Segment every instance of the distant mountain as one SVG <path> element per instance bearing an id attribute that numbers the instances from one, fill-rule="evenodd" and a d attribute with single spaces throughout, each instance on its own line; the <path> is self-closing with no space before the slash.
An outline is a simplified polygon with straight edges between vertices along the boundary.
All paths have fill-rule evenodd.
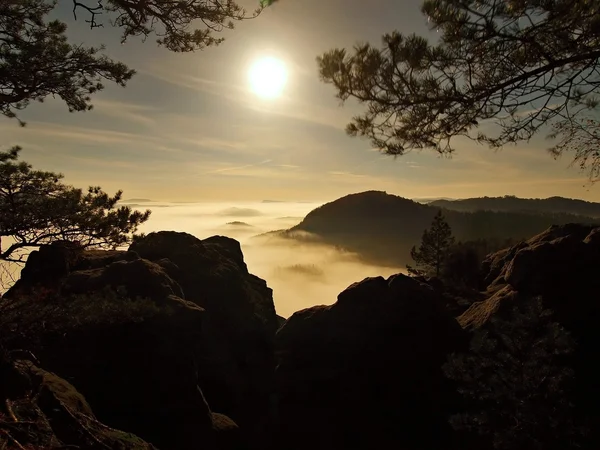
<path id="1" fill-rule="evenodd" d="M 427 204 L 440 200 L 445 200 L 449 201 L 456 200 L 451 198 L 445 197 L 435 197 L 433 198 L 412 198 L 411 200 L 415 201 L 415 202 Z"/>
<path id="2" fill-rule="evenodd" d="M 255 228 L 255 227 L 245 222 L 237 221 L 232 221 L 234 222 L 229 222 L 225 224 L 227 227 L 238 228 Z"/>
<path id="3" fill-rule="evenodd" d="M 466 212 L 481 211 L 527 212 L 536 213 L 564 213 L 591 217 L 600 218 L 600 203 L 589 202 L 584 200 L 567 198 L 557 196 L 543 199 L 524 198 L 520 198 L 513 196 L 505 196 L 503 197 L 485 197 L 456 200 L 441 199 L 430 203 L 430 205 L 447 209 Z"/>
<path id="4" fill-rule="evenodd" d="M 402 265 L 410 262 L 410 248 L 419 243 L 424 229 L 429 227 L 434 216 L 439 208 L 418 203 L 408 199 L 378 191 L 369 191 L 346 196 L 317 208 L 309 213 L 301 223 L 291 229 L 278 233 L 279 236 L 301 240 L 323 242 L 357 253 L 368 261 L 381 264 L 395 264 Z M 504 241 L 511 238 L 521 240 L 537 234 L 554 224 L 562 224 L 574 222 L 589 223 L 595 222 L 593 218 L 557 213 L 545 213 L 533 214 L 529 213 L 480 211 L 472 213 L 447 210 L 445 214 L 456 238 L 463 241 L 481 239 Z"/>

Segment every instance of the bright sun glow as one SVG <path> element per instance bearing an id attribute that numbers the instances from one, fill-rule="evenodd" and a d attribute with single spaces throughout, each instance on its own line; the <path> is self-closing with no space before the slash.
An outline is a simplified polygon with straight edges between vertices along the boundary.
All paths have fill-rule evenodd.
<path id="1" fill-rule="evenodd" d="M 278 97 L 282 92 L 287 80 L 287 70 L 283 61 L 273 57 L 265 57 L 256 61 L 251 67 L 249 73 L 249 80 L 251 88 L 255 94 L 263 98 L 270 99 Z"/>

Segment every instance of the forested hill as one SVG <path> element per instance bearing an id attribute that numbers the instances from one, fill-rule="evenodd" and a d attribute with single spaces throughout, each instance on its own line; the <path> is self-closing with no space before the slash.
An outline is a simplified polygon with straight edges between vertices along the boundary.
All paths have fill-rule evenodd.
<path id="1" fill-rule="evenodd" d="M 456 200 L 439 199 L 429 203 L 429 205 L 457 211 L 469 212 L 478 211 L 528 212 L 533 213 L 560 213 L 577 215 L 600 218 L 600 203 L 588 202 L 583 200 L 560 197 L 552 197 L 543 199 L 525 198 L 519 198 L 515 196 L 505 196 L 501 197 L 485 197 Z"/>
<path id="2" fill-rule="evenodd" d="M 346 196 L 317 208 L 308 214 L 301 223 L 289 230 L 282 233 L 283 236 L 299 239 L 307 239 L 306 233 L 310 233 L 310 238 L 357 253 L 367 260 L 375 263 L 400 265 L 410 263 L 410 249 L 420 241 L 424 229 L 428 228 L 439 207 L 420 204 L 408 199 L 378 191 L 369 191 Z M 543 231 L 552 225 L 577 222 L 582 223 L 600 222 L 590 217 L 575 216 L 571 214 L 557 213 L 499 212 L 488 211 L 466 212 L 445 210 L 445 216 L 457 240 L 465 241 L 485 239 L 494 242 L 504 242 L 508 240 L 523 240 Z"/>

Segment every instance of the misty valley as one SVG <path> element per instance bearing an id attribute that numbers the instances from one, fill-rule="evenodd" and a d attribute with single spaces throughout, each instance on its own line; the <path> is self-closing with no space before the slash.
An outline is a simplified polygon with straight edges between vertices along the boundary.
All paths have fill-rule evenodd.
<path id="1" fill-rule="evenodd" d="M 591 442 L 594 416 L 589 413 L 597 375 L 592 362 L 599 342 L 596 302 L 589 302 L 599 287 L 595 274 L 600 242 L 600 204 L 562 198 L 522 199 L 511 196 L 462 200 L 411 200 L 380 191 L 365 191 L 322 204 L 265 201 L 250 203 L 157 203 L 144 199 L 123 200 L 123 205 L 153 208 L 153 220 L 142 224 L 131 246 L 113 250 L 87 249 L 79 242 L 55 241 L 29 253 L 19 277 L 4 294 L 0 304 L 3 393 L 8 416 L 0 415 L 0 424 L 12 422 L 17 442 L 27 439 L 40 449 L 54 439 L 93 449 L 97 440 L 108 448 L 237 449 L 281 448 L 302 449 L 311 446 L 329 450 L 347 448 L 349 438 L 360 448 L 394 445 L 409 449 L 476 448 L 514 439 L 543 441 L 543 448 L 563 448 L 564 442 Z M 478 437 L 466 431 L 483 417 L 495 433 Z M 504 407 L 521 420 L 536 421 L 534 431 L 505 420 Z M 555 426 L 560 417 L 571 425 Z"/>
<path id="2" fill-rule="evenodd" d="M 0 450 L 600 450 L 600 190 L 600 0 L 0 0 Z"/>

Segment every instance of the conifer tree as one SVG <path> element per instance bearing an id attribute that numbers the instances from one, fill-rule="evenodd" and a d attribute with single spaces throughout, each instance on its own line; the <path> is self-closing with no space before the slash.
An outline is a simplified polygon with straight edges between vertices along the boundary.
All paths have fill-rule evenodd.
<path id="1" fill-rule="evenodd" d="M 0 260 L 19 263 L 24 262 L 27 256 L 27 251 L 55 241 L 75 241 L 83 248 L 89 247 L 116 248 L 130 242 L 139 225 L 148 220 L 151 211 L 139 212 L 125 206 L 117 206 L 123 192 L 119 191 L 112 197 L 98 187 L 91 186 L 87 192 L 62 183 L 62 174 L 50 172 L 34 170 L 30 164 L 18 160 L 20 148 L 16 147 L 7 152 L 0 152 Z"/>
<path id="2" fill-rule="evenodd" d="M 431 149 L 445 155 L 454 152 L 453 139 L 460 136 L 497 148 L 509 144 L 528 141 L 539 132 L 551 131 L 550 136 L 560 140 L 551 150 L 554 157 L 570 151 L 575 162 L 594 179 L 600 177 L 600 129 L 597 115 L 600 104 L 600 0 L 423 0 L 421 9 L 435 37 L 431 39 L 422 36 L 394 31 L 383 35 L 381 46 L 360 44 L 351 49 L 334 49 L 317 58 L 322 81 L 334 86 L 338 97 L 343 101 L 352 98 L 364 104 L 364 112 L 354 118 L 347 128 L 349 135 L 368 137 L 374 146 L 391 155 L 402 155 L 412 150 Z M 485 121 L 486 127 L 478 126 Z"/>
<path id="3" fill-rule="evenodd" d="M 469 432 L 484 438 L 494 449 L 501 450 L 528 449 L 533 450 L 565 450 L 581 448 L 582 440 L 586 430 L 585 426 L 577 421 L 571 400 L 571 390 L 574 373 L 568 363 L 568 356 L 574 351 L 575 342 L 566 330 L 553 320 L 551 311 L 544 309 L 539 298 L 520 299 L 520 304 L 507 311 L 496 313 L 485 326 L 476 331 L 473 336 L 469 353 L 452 355 L 444 368 L 446 375 L 457 383 L 459 392 L 463 397 L 465 407 L 461 412 L 451 417 L 450 423 L 457 430 Z"/>
<path id="4" fill-rule="evenodd" d="M 434 218 L 430 228 L 423 232 L 422 240 L 418 250 L 413 246 L 411 253 L 411 258 L 416 262 L 416 267 L 407 265 L 408 272 L 413 275 L 422 275 L 439 277 L 451 247 L 454 243 L 451 228 L 444 217 L 440 209 Z"/>
<path id="5" fill-rule="evenodd" d="M 18 113 L 34 101 L 43 102 L 48 96 L 62 99 L 70 111 L 85 111 L 91 109 L 91 96 L 103 89 L 106 80 L 124 87 L 136 72 L 125 65 L 102 54 L 103 46 L 87 46 L 83 44 L 69 42 L 66 23 L 55 18 L 59 0 L 26 0 L 12 1 L 0 0 L 0 114 L 10 118 L 18 118 Z M 223 31 L 234 27 L 234 23 L 258 16 L 261 7 L 250 13 L 234 0 L 199 0 L 177 1 L 153 0 L 108 0 L 96 2 L 92 0 L 72 0 L 73 13 L 76 20 L 85 20 L 91 29 L 112 26 L 120 30 L 122 43 L 133 37 L 147 38 L 155 35 L 157 44 L 173 52 L 190 52 L 221 44 Z"/>

